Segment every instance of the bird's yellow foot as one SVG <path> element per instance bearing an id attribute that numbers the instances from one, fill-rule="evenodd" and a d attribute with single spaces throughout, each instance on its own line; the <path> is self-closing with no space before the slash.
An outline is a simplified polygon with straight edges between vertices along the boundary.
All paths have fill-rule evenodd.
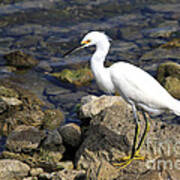
<path id="1" fill-rule="evenodd" d="M 129 165 L 133 160 L 145 160 L 145 157 L 140 155 L 139 156 L 139 152 L 136 152 L 134 156 L 132 158 L 131 155 L 123 157 L 118 160 L 120 162 L 113 163 L 113 166 L 120 167 L 122 169 Z"/>

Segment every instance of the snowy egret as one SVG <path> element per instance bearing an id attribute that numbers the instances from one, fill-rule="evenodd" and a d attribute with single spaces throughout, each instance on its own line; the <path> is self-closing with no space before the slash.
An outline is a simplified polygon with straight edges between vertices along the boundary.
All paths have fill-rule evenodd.
<path id="1" fill-rule="evenodd" d="M 115 166 L 125 167 L 129 164 L 135 159 L 139 159 L 143 158 L 139 155 L 140 148 L 144 141 L 146 135 L 149 129 L 149 123 L 147 118 L 144 112 L 145 111 L 152 115 L 158 115 L 164 112 L 170 111 L 180 117 L 180 102 L 171 96 L 159 83 L 159 82 L 146 72 L 138 67 L 128 63 L 123 62 L 119 62 L 112 65 L 108 68 L 104 67 L 104 63 L 105 59 L 110 47 L 109 37 L 102 32 L 92 31 L 86 35 L 81 42 L 80 46 L 69 51 L 63 56 L 65 56 L 70 53 L 77 50 L 94 45 L 96 46 L 96 50 L 91 59 L 91 68 L 97 83 L 101 90 L 105 91 L 107 93 L 113 93 L 116 91 L 132 106 L 133 116 L 136 124 L 135 133 L 131 154 L 129 156 L 122 158 L 123 163 L 114 163 Z M 143 110 L 143 114 L 146 124 L 144 132 L 140 140 L 139 144 L 137 144 L 137 140 L 139 133 L 140 126 L 139 125 L 137 113 L 137 106 Z"/>

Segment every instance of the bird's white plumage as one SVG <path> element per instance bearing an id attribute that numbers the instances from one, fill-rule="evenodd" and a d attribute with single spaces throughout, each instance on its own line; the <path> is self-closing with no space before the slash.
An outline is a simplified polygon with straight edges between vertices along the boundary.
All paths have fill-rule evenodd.
<path id="1" fill-rule="evenodd" d="M 92 57 L 91 62 L 91 68 L 95 77 L 97 83 L 102 90 L 109 93 L 113 93 L 116 89 L 126 101 L 132 105 L 138 106 L 142 108 L 146 111 L 156 115 L 166 111 L 170 111 L 180 116 L 180 102 L 172 97 L 159 83 L 159 82 L 146 72 L 143 70 L 133 65 L 128 63 L 120 62 L 114 64 L 108 68 L 105 68 L 104 65 L 105 58 L 110 48 L 110 44 L 108 38 L 105 34 L 101 32 L 94 31 L 89 33 L 83 38 L 82 42 L 89 41 L 84 47 L 90 46 L 92 45 L 96 45 L 96 50 Z"/>

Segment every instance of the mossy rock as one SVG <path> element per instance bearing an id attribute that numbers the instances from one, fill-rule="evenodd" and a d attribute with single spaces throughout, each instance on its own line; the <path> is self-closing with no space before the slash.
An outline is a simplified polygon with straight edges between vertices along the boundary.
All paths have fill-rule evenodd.
<path id="1" fill-rule="evenodd" d="M 60 110 L 56 109 L 52 110 L 54 109 L 50 110 L 52 109 L 46 109 L 48 110 L 44 111 L 45 114 L 43 122 L 43 128 L 50 130 L 54 130 L 55 129 L 59 126 L 61 125 L 59 124 L 63 124 L 65 119 L 64 120 L 64 115 Z"/>
<path id="2" fill-rule="evenodd" d="M 180 99 L 180 65 L 176 63 L 172 62 L 167 62 L 160 65 L 159 65 L 157 73 L 157 78 L 160 83 L 164 86 L 171 95 L 178 99 Z"/>
<path id="3" fill-rule="evenodd" d="M 68 69 L 64 69 L 63 71 L 55 73 L 52 73 L 51 75 L 61 80 L 61 81 L 70 83 L 75 85 L 78 86 L 88 85 L 93 79 L 93 75 L 90 69 L 88 68 L 80 68 L 82 69 L 74 70 Z"/>
<path id="4" fill-rule="evenodd" d="M 7 54 L 3 57 L 6 59 L 6 63 L 7 65 L 16 67 L 21 69 L 26 68 L 31 68 L 37 65 L 38 63 L 38 61 L 31 56 L 22 52 L 23 51 L 16 51 L 12 52 L 8 54 Z"/>

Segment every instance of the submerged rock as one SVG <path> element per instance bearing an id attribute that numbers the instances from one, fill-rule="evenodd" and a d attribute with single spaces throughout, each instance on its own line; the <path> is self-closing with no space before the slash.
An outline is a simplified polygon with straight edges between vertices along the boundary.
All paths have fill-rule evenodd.
<path id="1" fill-rule="evenodd" d="M 82 169 L 86 170 L 87 174 L 87 179 L 94 179 L 101 180 L 99 179 L 109 180 L 118 179 L 116 180 L 137 179 L 148 179 L 148 174 L 152 174 L 152 177 L 157 177 L 156 180 L 165 179 L 165 175 L 169 174 L 172 179 L 178 177 L 179 173 L 176 165 L 179 161 L 180 156 L 178 152 L 178 142 L 180 131 L 180 126 L 171 124 L 167 124 L 156 120 L 150 121 L 150 131 L 141 149 L 140 153 L 145 156 L 145 161 L 135 160 L 128 166 L 122 170 L 113 166 L 111 162 L 118 162 L 119 158 L 129 155 L 131 151 L 134 135 L 135 127 L 131 107 L 123 100 L 118 97 L 114 97 L 119 100 L 119 103 L 113 105 L 105 108 L 97 114 L 91 117 L 90 124 L 85 135 L 83 142 L 80 147 L 76 153 L 75 164 L 78 169 Z M 144 129 L 144 124 L 143 116 L 139 112 L 138 115 L 140 120 L 141 128 L 140 135 L 141 137 Z M 101 104 L 101 96 L 99 104 Z M 168 162 L 166 160 L 171 157 Z M 159 174 L 158 178 L 155 174 Z M 151 119 L 147 116 L 148 120 Z M 102 98 L 106 98 L 105 96 Z M 94 101 L 98 101 L 97 99 Z"/>
<path id="2" fill-rule="evenodd" d="M 180 65 L 176 63 L 172 62 L 165 62 L 167 63 L 160 64 L 158 68 L 157 74 L 157 78 L 160 83 L 164 86 L 171 95 L 178 99 L 180 99 Z"/>
<path id="3" fill-rule="evenodd" d="M 180 48 L 175 48 L 167 49 L 160 47 L 155 49 L 154 49 L 150 51 L 146 52 L 141 56 L 140 61 L 149 61 L 154 62 L 158 63 L 156 62 L 161 62 L 162 60 L 175 59 L 179 59 L 180 55 Z"/>
<path id="4" fill-rule="evenodd" d="M 58 73 L 58 72 L 56 73 L 52 73 L 51 75 L 61 80 L 61 81 L 70 83 L 75 85 L 78 86 L 86 85 L 90 83 L 93 79 L 93 75 L 90 69 L 88 68 L 80 68 L 82 69 L 72 70 L 68 69 L 64 69 L 64 70 Z"/>
<path id="5" fill-rule="evenodd" d="M 8 54 L 7 53 L 4 57 L 6 60 L 6 64 L 9 66 L 13 66 L 21 69 L 22 68 L 31 68 L 37 65 L 38 63 L 38 61 L 31 56 L 26 54 L 21 51 L 16 51 L 12 52 Z"/>
<path id="6" fill-rule="evenodd" d="M 22 179 L 23 177 L 27 176 L 30 170 L 30 167 L 28 165 L 17 160 L 3 159 L 4 160 L 0 160 L 0 179 L 5 180 L 13 180 Z"/>

